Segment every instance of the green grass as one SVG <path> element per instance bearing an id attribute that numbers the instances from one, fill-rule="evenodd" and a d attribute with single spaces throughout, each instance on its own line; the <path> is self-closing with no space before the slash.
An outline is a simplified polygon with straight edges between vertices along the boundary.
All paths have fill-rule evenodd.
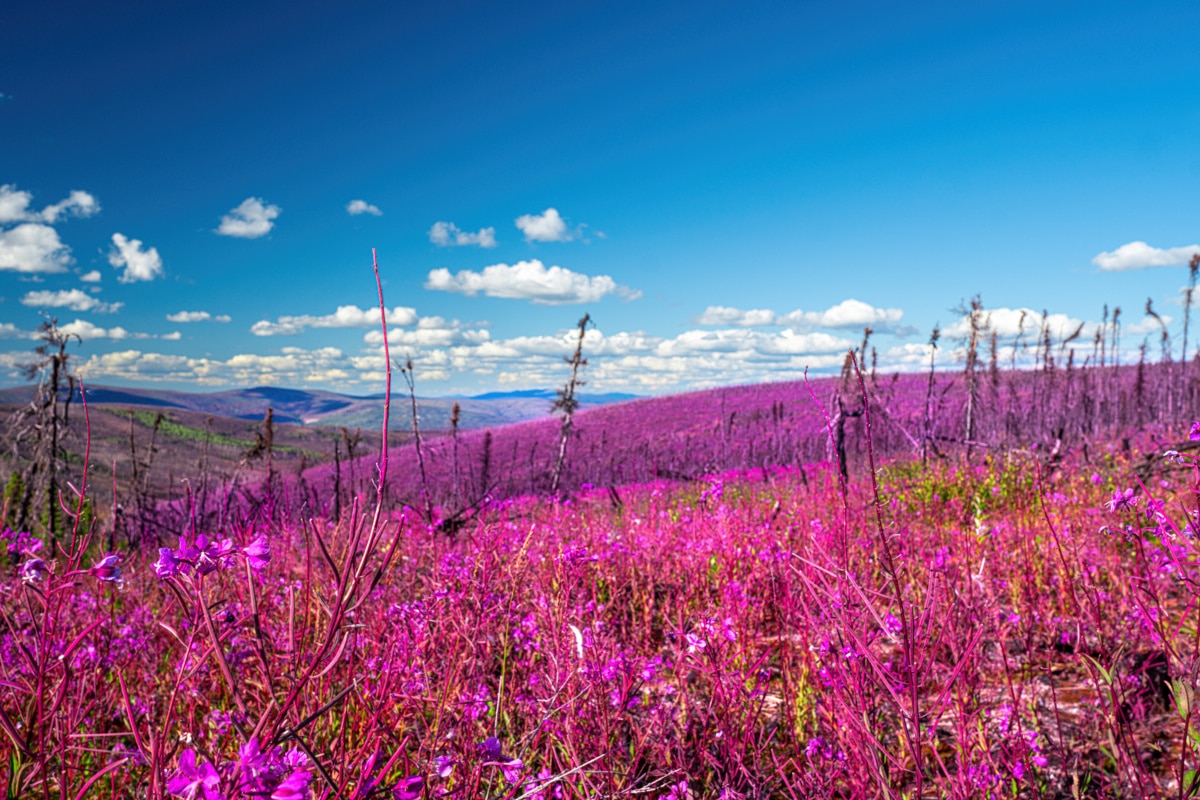
<path id="1" fill-rule="evenodd" d="M 163 435 L 182 440 L 189 441 L 203 442 L 207 441 L 213 444 L 225 445 L 242 448 L 250 448 L 256 443 L 252 441 L 233 438 L 202 429 L 184 425 L 175 422 L 164 416 L 159 426 L 159 430 Z M 128 410 L 108 412 L 120 417 L 133 420 L 147 427 L 154 428 L 158 412 Z"/>
<path id="2" fill-rule="evenodd" d="M 256 444 L 254 440 L 240 439 L 178 423 L 164 416 L 159 426 L 159 431 L 164 435 L 178 440 L 191 441 L 202 443 L 206 441 L 212 444 L 229 446 L 245 450 L 252 447 Z M 113 410 L 108 412 L 124 419 L 131 419 L 147 427 L 153 428 L 159 412 L 130 410 L 120 411 Z M 279 454 L 305 454 L 309 459 L 318 460 L 328 457 L 327 453 L 293 446 L 278 445 L 273 449 Z"/>

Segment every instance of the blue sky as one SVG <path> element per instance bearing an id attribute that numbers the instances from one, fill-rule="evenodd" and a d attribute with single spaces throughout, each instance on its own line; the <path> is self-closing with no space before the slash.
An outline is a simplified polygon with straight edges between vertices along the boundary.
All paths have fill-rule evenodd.
<path id="1" fill-rule="evenodd" d="M 806 366 L 828 372 L 871 323 L 881 368 L 916 369 L 933 325 L 961 329 L 954 307 L 979 292 L 1003 344 L 1012 344 L 1022 309 L 1049 313 L 1056 333 L 1099 322 L 1104 304 L 1122 307 L 1123 344 L 1134 349 L 1157 329 L 1142 313 L 1147 297 L 1169 319 L 1178 353 L 1187 260 L 1199 240 L 1200 64 L 1188 42 L 1200 10 L 1183 3 L 557 3 L 551 4 L 41 3 L 0 10 L 0 381 L 13 385 L 43 311 L 85 339 L 73 348 L 81 372 L 94 383 L 208 390 L 265 384 L 368 393 L 382 385 L 371 247 L 379 249 L 395 357 L 412 354 L 421 393 L 445 395 L 561 384 L 572 326 L 586 310 L 597 323 L 588 340 L 590 390 L 650 393 L 796 377 Z"/>

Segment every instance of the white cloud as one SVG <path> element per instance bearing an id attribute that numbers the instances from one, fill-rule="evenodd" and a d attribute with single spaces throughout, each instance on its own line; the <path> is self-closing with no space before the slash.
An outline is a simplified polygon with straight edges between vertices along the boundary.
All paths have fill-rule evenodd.
<path id="1" fill-rule="evenodd" d="M 78 373 L 91 380 L 116 378 L 135 381 L 158 382 L 167 381 L 211 386 L 248 385 L 298 385 L 359 383 L 365 377 L 355 370 L 342 352 L 335 348 L 327 347 L 314 350 L 283 348 L 278 355 L 238 354 L 226 360 L 192 357 L 130 350 L 94 355 L 78 367 Z M 382 374 L 378 358 L 374 366 Z"/>
<path id="2" fill-rule="evenodd" d="M 376 216 L 381 216 L 382 212 L 378 207 L 361 199 L 354 199 L 346 207 L 347 212 L 352 215 L 370 214 Z"/>
<path id="3" fill-rule="evenodd" d="M 0 225 L 20 221 L 28 221 L 32 215 L 28 208 L 32 200 L 32 193 L 17 190 L 15 186 L 10 184 L 0 185 Z"/>
<path id="4" fill-rule="evenodd" d="M 994 332 L 998 337 L 1008 339 L 1021 335 L 1028 342 L 1036 341 L 1044 325 L 1048 328 L 1053 340 L 1060 340 L 1072 334 L 1083 324 L 1082 339 L 1090 340 L 1095 332 L 1095 323 L 1087 323 L 1062 313 L 1048 314 L 1043 319 L 1043 313 L 1029 308 L 1002 308 L 984 309 L 982 323 L 989 335 Z M 970 315 L 965 315 L 941 331 L 945 336 L 962 338 L 970 334 Z"/>
<path id="5" fill-rule="evenodd" d="M 161 335 L 159 338 L 163 340 L 176 341 L 180 340 L 182 337 L 181 333 L 177 331 Z"/>
<path id="6" fill-rule="evenodd" d="M 1122 324 L 1122 334 L 1129 336 L 1154 335 L 1159 335 L 1162 329 L 1161 324 L 1148 315 L 1139 320 L 1128 324 Z M 1163 322 L 1169 327 L 1173 320 L 1171 316 L 1163 314 L 1159 314 Z"/>
<path id="7" fill-rule="evenodd" d="M 18 328 L 12 323 L 0 323 L 0 339 L 36 339 L 37 333 L 33 331 L 25 331 Z"/>
<path id="8" fill-rule="evenodd" d="M 485 248 L 494 248 L 497 244 L 494 227 L 481 228 L 476 234 L 460 230 L 454 223 L 438 221 L 428 231 L 429 240 L 439 246 L 477 246 Z"/>
<path id="9" fill-rule="evenodd" d="M 23 223 L 7 230 L 0 230 L 0 271 L 14 271 L 22 273 L 62 273 L 71 262 L 70 248 L 61 241 L 56 230 L 50 226 L 38 223 Z"/>
<path id="10" fill-rule="evenodd" d="M 515 225 L 524 235 L 527 242 L 565 242 L 579 237 L 579 230 L 572 231 L 568 229 L 566 222 L 555 208 L 549 208 L 540 214 L 526 214 L 519 217 L 515 220 Z"/>
<path id="11" fill-rule="evenodd" d="M 267 205 L 263 199 L 250 196 L 238 206 L 222 217 L 220 224 L 216 231 L 219 235 L 248 239 L 259 238 L 270 232 L 274 225 L 274 220 L 281 214 L 281 209 L 274 205 Z"/>
<path id="12" fill-rule="evenodd" d="M 823 311 L 809 311 L 797 310 L 780 316 L 770 309 L 756 309 L 746 310 L 722 306 L 711 306 L 695 318 L 696 325 L 706 326 L 722 326 L 755 327 L 788 325 L 802 329 L 821 328 L 845 329 L 872 326 L 876 331 L 907 335 L 908 329 L 897 327 L 903 317 L 903 310 L 895 308 L 878 308 L 852 298 Z"/>
<path id="13" fill-rule="evenodd" d="M 1118 247 L 1115 251 L 1099 253 L 1092 261 L 1101 271 L 1122 271 L 1164 266 L 1176 266 L 1188 264 L 1194 254 L 1200 253 L 1200 244 L 1166 249 L 1153 247 L 1142 241 L 1134 241 Z"/>
<path id="14" fill-rule="evenodd" d="M 717 306 L 709 306 L 706 310 L 695 318 L 695 323 L 704 326 L 723 326 L 730 325 L 747 327 L 775 325 L 776 316 L 774 311 L 763 309 L 743 310 L 731 307 Z"/>
<path id="15" fill-rule="evenodd" d="M 274 323 L 264 319 L 255 323 L 250 329 L 256 336 L 296 335 L 308 328 L 351 328 L 372 327 L 380 325 L 380 313 L 378 308 L 362 309 L 354 305 L 338 306 L 333 314 L 321 316 L 307 315 L 281 316 Z M 415 309 L 407 307 L 395 307 L 387 311 L 387 320 L 389 325 L 412 326 L 419 320 Z"/>
<path id="16" fill-rule="evenodd" d="M 102 281 L 102 275 L 100 271 L 94 269 L 80 276 L 80 281 L 87 283 L 98 283 Z"/>
<path id="17" fill-rule="evenodd" d="M 6 230 L 0 229 L 0 271 L 13 271 L 30 274 L 63 272 L 72 262 L 69 247 L 62 242 L 52 224 L 67 216 L 86 217 L 99 212 L 99 205 L 93 196 L 86 192 L 75 190 L 65 199 L 38 211 L 31 209 L 32 193 L 17 189 L 13 184 L 0 185 L 0 225 L 16 225 Z"/>
<path id="18" fill-rule="evenodd" d="M 231 317 L 227 315 L 213 315 L 206 311 L 181 311 L 176 313 L 166 315 L 166 320 L 177 323 L 189 323 L 207 321 L 213 321 L 221 323 L 227 323 L 231 321 Z"/>
<path id="19" fill-rule="evenodd" d="M 418 322 L 415 329 L 398 327 L 388 328 L 388 341 L 390 345 L 411 348 L 447 347 L 458 344 L 476 344 L 490 340 L 490 335 L 487 330 L 466 328 L 458 320 L 448 321 L 440 316 L 422 317 Z M 382 331 L 378 329 L 368 330 L 364 337 L 364 342 L 369 345 L 381 345 L 383 341 Z"/>
<path id="20" fill-rule="evenodd" d="M 616 293 L 630 300 L 641 298 L 640 292 L 617 284 L 609 275 L 591 277 L 557 266 L 546 267 L 540 260 L 534 259 L 510 265 L 502 263 L 485 267 L 481 272 L 464 270 L 452 275 L 448 269 L 442 268 L 431 271 L 424 285 L 426 289 L 451 292 L 474 296 L 481 293 L 491 297 L 529 300 L 535 304 L 556 305 L 594 302 L 609 294 Z"/>
<path id="21" fill-rule="evenodd" d="M 13 184 L 0 185 L 0 224 L 10 224 L 16 222 L 41 222 L 53 224 L 61 217 L 68 216 L 86 217 L 94 215 L 100 210 L 99 204 L 93 196 L 86 192 L 78 190 L 72 191 L 67 198 L 57 203 L 47 206 L 40 212 L 31 210 L 32 196 L 30 192 L 19 190 Z"/>
<path id="22" fill-rule="evenodd" d="M 135 239 L 130 239 L 119 233 L 114 233 L 112 237 L 113 247 L 108 257 L 109 262 L 115 269 L 124 267 L 124 271 L 118 279 L 120 283 L 130 283 L 138 281 L 149 281 L 162 275 L 163 265 L 157 249 L 153 247 L 143 250 L 143 241 Z"/>
<path id="23" fill-rule="evenodd" d="M 81 312 L 94 311 L 98 313 L 112 313 L 118 311 L 124 304 L 120 302 L 110 303 L 102 302 L 97 298 L 79 289 L 57 291 L 41 290 L 28 292 L 20 301 L 25 306 L 40 308 L 66 308 L 72 311 Z"/>
<path id="24" fill-rule="evenodd" d="M 813 327 L 836 328 L 858 328 L 871 326 L 881 331 L 900 322 L 903 317 L 903 310 L 895 308 L 878 308 L 866 303 L 850 298 L 826 310 L 816 312 L 794 311 L 780 318 L 780 323 L 791 324 L 801 324 Z"/>
<path id="25" fill-rule="evenodd" d="M 86 320 L 76 319 L 69 323 L 59 326 L 59 330 L 66 335 L 78 336 L 82 341 L 108 339 L 116 341 L 125 340 L 175 339 L 180 338 L 178 333 L 171 333 L 160 335 L 141 332 L 132 332 L 120 326 L 105 328 Z M 30 338 L 36 338 L 39 334 L 33 333 Z"/>
<path id="26" fill-rule="evenodd" d="M 99 204 L 92 195 L 83 191 L 75 190 L 70 193 L 69 197 L 60 202 L 46 207 L 41 213 L 41 218 L 48 223 L 55 223 L 59 217 L 64 215 L 82 217 L 92 216 L 100 210 Z"/>
<path id="27" fill-rule="evenodd" d="M 63 334 L 77 336 L 84 341 L 107 338 L 117 340 L 129 338 L 134 335 L 122 327 L 118 326 L 108 329 L 97 326 L 89 321 L 78 319 L 58 327 Z M 146 334 L 136 338 L 150 338 Z"/>

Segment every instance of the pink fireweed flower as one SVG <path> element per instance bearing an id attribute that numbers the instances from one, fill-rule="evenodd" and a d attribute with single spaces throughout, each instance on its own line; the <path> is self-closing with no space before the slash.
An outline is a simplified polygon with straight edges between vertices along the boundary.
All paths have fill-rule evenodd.
<path id="1" fill-rule="evenodd" d="M 268 541 L 266 535 L 259 535 L 248 545 L 242 549 L 242 553 L 246 558 L 251 568 L 256 571 L 260 571 L 265 568 L 270 561 L 271 555 Z"/>
<path id="2" fill-rule="evenodd" d="M 90 574 L 98 580 L 109 582 L 117 582 L 121 580 L 121 569 L 119 565 L 124 556 L 118 553 L 108 553 L 89 570 Z"/>
<path id="3" fill-rule="evenodd" d="M 171 794 L 189 800 L 224 800 L 224 795 L 220 790 L 220 777 L 212 763 L 205 762 L 202 766 L 197 765 L 195 751 L 188 749 L 180 757 L 179 768 L 175 776 L 169 779 L 167 789 Z"/>
<path id="4" fill-rule="evenodd" d="M 285 777 L 274 789 L 270 795 L 271 800 L 306 800 L 310 795 L 308 787 L 312 779 L 312 774 L 304 770 L 296 770 Z"/>
<path id="5" fill-rule="evenodd" d="M 422 796 L 424 785 L 424 778 L 421 776 L 409 776 L 400 780 L 392 789 L 392 795 L 395 800 L 418 800 Z"/>
<path id="6" fill-rule="evenodd" d="M 495 766 L 500 768 L 507 782 L 514 785 L 521 781 L 525 765 L 520 759 L 504 756 L 498 738 L 494 737 L 489 737 L 478 745 L 480 751 L 485 760 L 483 766 Z"/>
<path id="7" fill-rule="evenodd" d="M 1200 421 L 1194 421 L 1190 427 L 1189 436 L 1189 440 L 1194 441 L 1200 441 Z"/>
<path id="8" fill-rule="evenodd" d="M 252 737 L 247 743 L 239 748 L 239 757 L 236 763 L 241 778 L 241 792 L 258 796 L 268 796 L 273 800 L 303 800 L 309 796 L 308 787 L 313 777 L 306 769 L 308 762 L 307 756 L 294 750 L 284 756 L 280 747 L 262 751 L 258 737 Z"/>
<path id="9" fill-rule="evenodd" d="M 442 779 L 446 779 L 450 777 L 453 772 L 455 764 L 454 758 L 449 755 L 437 755 L 433 760 L 434 768 L 438 777 Z"/>
<path id="10" fill-rule="evenodd" d="M 37 558 L 31 558 L 24 563 L 21 568 L 21 577 L 23 581 L 30 583 L 35 583 L 43 580 L 47 577 L 49 572 L 47 564 L 43 559 Z"/>
<path id="11" fill-rule="evenodd" d="M 0 542 L 6 543 L 10 558 L 16 559 L 20 555 L 31 556 L 42 548 L 43 544 L 41 540 L 24 531 L 15 531 L 7 527 L 0 534 Z"/>
<path id="12" fill-rule="evenodd" d="M 157 576 L 162 579 L 176 575 L 188 565 L 178 560 L 174 551 L 169 548 L 159 548 L 160 557 L 154 565 L 154 569 Z"/>
<path id="13" fill-rule="evenodd" d="M 209 574 L 226 565 L 229 556 L 233 549 L 232 540 L 226 539 L 219 543 L 209 540 L 206 535 L 202 534 L 196 538 L 194 550 L 195 554 L 194 563 L 198 573 L 202 575 Z"/>
<path id="14" fill-rule="evenodd" d="M 1137 504 L 1137 499 L 1133 488 L 1127 488 L 1123 491 L 1119 490 L 1114 490 L 1111 499 L 1105 503 L 1105 507 L 1114 512 L 1116 511 L 1136 508 Z"/>

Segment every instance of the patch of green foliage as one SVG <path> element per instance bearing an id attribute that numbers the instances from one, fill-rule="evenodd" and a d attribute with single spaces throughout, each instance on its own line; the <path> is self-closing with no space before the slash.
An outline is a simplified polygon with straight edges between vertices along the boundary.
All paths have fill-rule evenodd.
<path id="1" fill-rule="evenodd" d="M 946 468 L 940 465 L 924 466 L 918 462 L 891 465 L 881 470 L 880 479 L 881 493 L 885 501 L 897 501 L 907 508 L 927 505 L 932 502 L 958 500 L 981 517 L 1010 506 L 1018 496 L 1028 496 L 1034 486 L 1036 473 L 1030 466 L 1015 459 L 1007 459 L 1002 463 L 994 463 L 988 459 L 989 468 L 975 476 L 971 467 Z"/>
<path id="2" fill-rule="evenodd" d="M 187 441 L 205 442 L 242 448 L 248 448 L 254 445 L 253 441 L 238 439 L 220 434 L 189 426 L 183 425 L 164 416 L 158 426 L 159 431 L 166 436 Z M 109 412 L 118 416 L 135 421 L 147 427 L 153 428 L 159 413 L 148 411 L 127 410 Z"/>
<path id="3" fill-rule="evenodd" d="M 256 443 L 250 440 L 236 438 L 181 424 L 164 416 L 158 426 L 160 433 L 175 439 L 202 443 L 206 441 L 212 444 L 247 449 L 254 447 Z M 158 412 L 140 411 L 130 409 L 123 411 L 112 411 L 108 412 L 126 419 L 132 418 L 136 422 L 150 428 L 154 427 Z M 277 446 L 273 449 L 278 453 L 293 454 L 303 454 L 313 460 L 324 458 L 326 454 L 319 452 L 291 446 Z"/>

